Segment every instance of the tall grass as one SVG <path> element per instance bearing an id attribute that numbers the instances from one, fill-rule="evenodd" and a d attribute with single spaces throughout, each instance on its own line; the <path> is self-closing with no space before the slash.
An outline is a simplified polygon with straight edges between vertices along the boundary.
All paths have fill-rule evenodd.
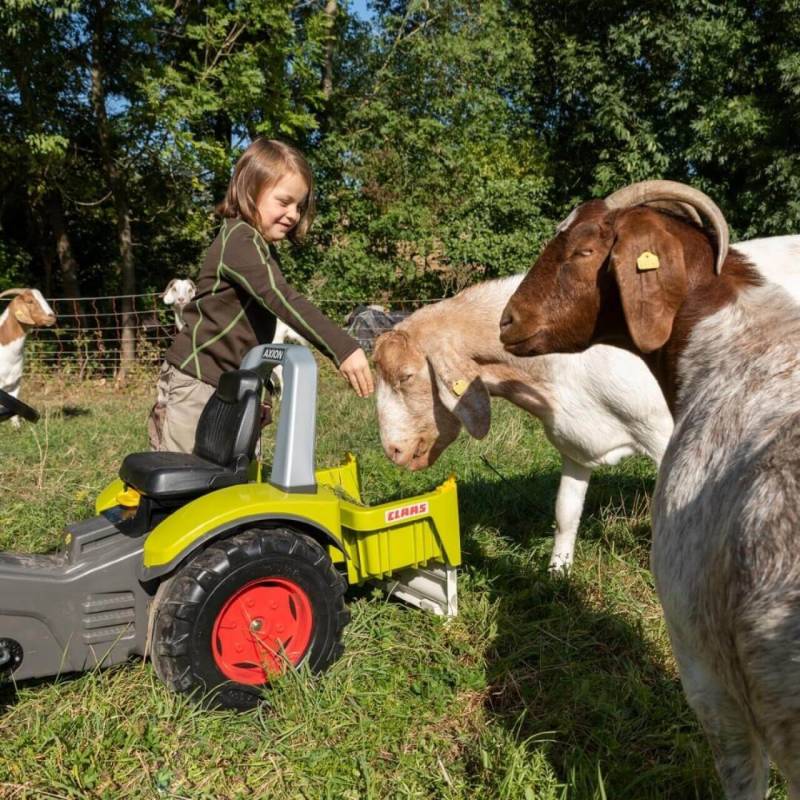
<path id="1" fill-rule="evenodd" d="M 386 599 L 374 589 L 351 591 L 352 621 L 345 634 L 346 655 L 325 674 L 290 673 L 269 690 L 261 708 L 244 714 L 204 711 L 163 688 L 147 663 L 0 688 L 0 797 L 107 798 L 381 798 L 539 800 L 623 798 L 712 798 L 721 796 L 707 745 L 682 695 L 648 569 L 649 507 L 655 472 L 646 460 L 634 459 L 596 474 L 588 495 L 574 569 L 569 579 L 546 574 L 560 461 L 535 422 L 506 404 L 494 403 L 491 435 L 479 442 L 462 437 L 425 473 L 410 473 L 393 468 L 381 452 L 372 402 L 358 400 L 329 368 L 323 368 L 318 428 L 318 465 L 335 465 L 348 449 L 359 455 L 366 499 L 373 502 L 427 491 L 453 471 L 458 477 L 465 564 L 459 577 L 460 615 L 450 623 Z M 121 389 L 104 382 L 65 383 L 52 379 L 25 385 L 25 398 L 44 412 L 39 425 L 0 429 L 0 548 L 45 551 L 54 545 L 65 522 L 91 515 L 94 495 L 116 472 L 124 453 L 145 448 L 145 423 L 153 388 L 147 380 Z M 776 778 L 771 797 L 785 797 Z"/>

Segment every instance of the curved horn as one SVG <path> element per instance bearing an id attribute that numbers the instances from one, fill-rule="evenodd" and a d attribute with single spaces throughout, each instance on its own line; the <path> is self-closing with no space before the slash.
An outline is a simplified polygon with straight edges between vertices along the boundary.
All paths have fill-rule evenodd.
<path id="1" fill-rule="evenodd" d="M 8 296 L 16 296 L 22 294 L 27 289 L 19 288 L 12 288 L 0 292 L 0 298 Z"/>
<path id="2" fill-rule="evenodd" d="M 671 201 L 691 206 L 706 218 L 716 234 L 718 250 L 714 271 L 719 274 L 728 251 L 729 237 L 728 226 L 720 209 L 709 197 L 699 190 L 679 182 L 663 180 L 652 180 L 632 184 L 613 193 L 604 200 L 610 209 L 620 209 L 662 201 Z"/>
<path id="3" fill-rule="evenodd" d="M 665 201 L 654 201 L 648 204 L 654 207 L 663 209 L 687 218 L 700 227 L 705 227 L 702 218 L 696 208 L 684 202 L 676 201 Z"/>
<path id="4" fill-rule="evenodd" d="M 556 230 L 557 233 L 560 233 L 567 229 L 571 226 L 577 215 L 578 207 L 574 208 L 568 216 L 557 225 Z"/>

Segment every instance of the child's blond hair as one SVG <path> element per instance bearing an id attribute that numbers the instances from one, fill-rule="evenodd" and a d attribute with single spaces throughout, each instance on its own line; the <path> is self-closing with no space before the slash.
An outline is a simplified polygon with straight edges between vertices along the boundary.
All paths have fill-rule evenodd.
<path id="1" fill-rule="evenodd" d="M 301 210 L 301 217 L 286 237 L 296 245 L 304 238 L 313 220 L 315 212 L 314 179 L 309 164 L 299 150 L 278 140 L 256 138 L 238 159 L 224 199 L 216 209 L 222 217 L 240 217 L 262 233 L 262 220 L 256 207 L 261 192 L 275 185 L 287 173 L 298 174 L 305 182 L 308 190 L 305 203 Z"/>

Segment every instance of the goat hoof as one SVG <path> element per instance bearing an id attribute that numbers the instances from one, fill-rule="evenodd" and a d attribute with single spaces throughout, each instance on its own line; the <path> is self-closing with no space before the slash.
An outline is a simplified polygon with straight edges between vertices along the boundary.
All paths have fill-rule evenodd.
<path id="1" fill-rule="evenodd" d="M 564 578 L 569 577 L 572 562 L 561 558 L 553 558 L 548 566 L 548 572 L 551 577 L 558 578 Z"/>

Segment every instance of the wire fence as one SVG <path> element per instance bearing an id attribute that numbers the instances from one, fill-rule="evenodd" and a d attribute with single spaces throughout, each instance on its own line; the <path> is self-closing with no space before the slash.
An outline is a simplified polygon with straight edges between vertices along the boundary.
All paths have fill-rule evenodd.
<path id="1" fill-rule="evenodd" d="M 126 337 L 134 342 L 136 368 L 149 369 L 158 366 L 177 331 L 174 310 L 163 303 L 161 293 L 71 298 L 47 299 L 57 318 L 56 324 L 49 328 L 34 328 L 29 331 L 25 347 L 26 372 L 36 371 L 40 372 L 57 371 L 73 375 L 80 379 L 115 376 L 119 371 L 123 356 L 123 341 Z M 404 310 L 393 314 L 396 318 L 413 309 L 442 298 L 400 298 L 391 305 Z M 351 332 L 365 350 L 370 350 L 375 337 L 357 328 Z M 342 316 L 355 305 L 353 301 L 331 300 L 322 300 L 320 305 L 344 306 Z M 378 305 L 378 301 L 364 300 L 356 308 Z M 2 299 L 0 303 L 0 312 L 6 309 Z"/>
<path id="2" fill-rule="evenodd" d="M 173 313 L 163 304 L 159 292 L 139 295 L 47 299 L 57 319 L 52 327 L 30 329 L 25 347 L 26 371 L 62 371 L 81 378 L 114 376 L 121 366 L 123 331 L 134 340 L 136 365 L 148 369 L 159 362 L 176 331 Z M 123 301 L 129 301 L 128 306 L 123 313 Z"/>

